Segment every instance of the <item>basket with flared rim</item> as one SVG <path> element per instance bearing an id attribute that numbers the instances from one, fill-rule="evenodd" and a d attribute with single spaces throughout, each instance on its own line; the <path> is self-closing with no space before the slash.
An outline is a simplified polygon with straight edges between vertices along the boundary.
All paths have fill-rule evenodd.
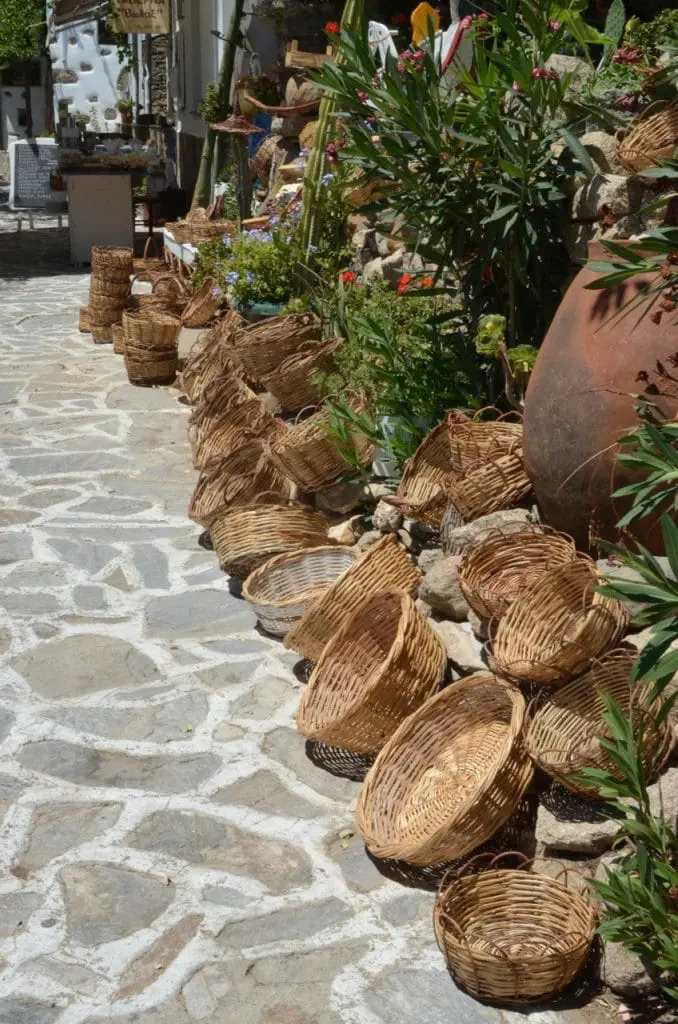
<path id="1" fill-rule="evenodd" d="M 354 564 L 357 555 L 347 547 L 323 545 L 319 547 L 279 555 L 264 563 L 247 578 L 243 587 L 243 596 L 251 606 L 262 629 L 275 636 L 284 636 L 301 619 L 312 603 Z"/>
<path id="2" fill-rule="evenodd" d="M 617 155 L 626 168 L 637 173 L 649 167 L 656 166 L 663 160 L 672 157 L 678 145 L 678 104 L 669 104 L 664 110 L 650 114 L 650 110 L 655 108 L 655 103 L 648 107 L 637 123 L 617 146 Z"/>
<path id="3" fill-rule="evenodd" d="M 280 553 L 328 544 L 328 522 L 324 515 L 307 506 L 291 502 L 284 504 L 258 504 L 236 507 L 225 512 L 212 523 L 210 535 L 222 569 L 229 574 L 243 579 L 270 558 Z"/>
<path id="4" fill-rule="evenodd" d="M 586 670 L 591 661 L 615 646 L 626 630 L 629 616 L 625 607 L 617 600 L 603 596 L 596 588 L 602 582 L 593 563 L 581 557 L 547 572 L 510 605 L 498 624 L 490 623 L 492 667 L 502 676 L 549 685 L 560 685 Z"/>
<path id="5" fill-rule="evenodd" d="M 542 526 L 526 526 L 523 530 L 507 534 L 500 529 L 490 530 L 465 550 L 459 570 L 458 581 L 471 608 L 483 619 L 500 618 L 514 600 L 547 572 L 559 565 L 572 561 L 577 556 L 574 541 L 566 535 Z"/>
<path id="6" fill-rule="evenodd" d="M 251 379 L 259 380 L 276 370 L 285 359 L 300 348 L 306 342 L 320 339 L 320 323 L 312 314 L 284 314 L 244 327 L 236 332 L 234 340 L 233 359 L 241 365 Z"/>
<path id="7" fill-rule="evenodd" d="M 176 352 L 180 327 L 180 321 L 175 317 L 165 312 L 153 309 L 139 312 L 124 311 L 122 321 L 126 345 L 131 345 L 137 348 L 166 349 Z"/>
<path id="8" fill-rule="evenodd" d="M 443 677 L 447 658 L 442 641 L 416 607 L 411 597 L 401 591 L 373 594 L 348 620 L 326 645 L 302 696 L 297 716 L 297 727 L 307 738 L 359 753 L 374 753 L 380 749 L 401 723 L 438 689 Z"/>
<path id="9" fill-rule="evenodd" d="M 458 511 L 461 521 L 469 522 L 500 510 L 511 508 L 529 494 L 531 485 L 524 468 L 522 449 L 517 447 L 509 453 L 488 456 L 471 466 L 465 473 L 450 484 L 447 494 L 448 502 Z"/>
<path id="10" fill-rule="evenodd" d="M 304 491 L 315 491 L 327 484 L 332 483 L 351 470 L 351 464 L 344 458 L 338 441 L 329 432 L 329 418 L 327 413 L 320 412 L 291 426 L 271 443 L 271 457 L 290 478 Z M 362 465 L 368 464 L 372 458 L 373 447 L 370 441 L 356 430 L 352 430 L 351 435 L 356 455 Z"/>
<path id="11" fill-rule="evenodd" d="M 610 652 L 594 662 L 586 673 L 552 693 L 541 695 L 529 705 L 525 733 L 526 749 L 537 765 L 569 790 L 587 797 L 600 798 L 598 787 L 582 780 L 581 774 L 584 769 L 600 769 L 620 779 L 619 770 L 602 746 L 602 742 L 611 738 L 610 731 L 603 718 L 606 708 L 604 698 L 611 697 L 631 720 L 647 783 L 654 781 L 666 763 L 673 745 L 672 729 L 668 721 L 657 724 L 656 717 L 660 705 L 651 708 L 652 684 L 631 683 L 631 678 L 636 652 L 622 648 Z"/>
<path id="12" fill-rule="evenodd" d="M 170 350 L 165 348 L 153 349 L 146 347 L 138 347 L 125 340 L 123 353 L 126 368 L 130 382 L 145 385 L 173 383 L 176 376 L 178 361 L 176 350 Z"/>
<path id="13" fill-rule="evenodd" d="M 423 866 L 441 864 L 467 855 L 487 840 L 509 819 L 518 806 L 532 778 L 532 764 L 519 740 L 526 706 L 520 691 L 489 673 L 478 673 L 451 685 L 427 701 L 402 724 L 383 747 L 365 779 L 358 801 L 357 823 L 368 849 L 377 857 L 400 860 Z"/>
<path id="14" fill-rule="evenodd" d="M 451 484 L 476 463 L 492 454 L 497 455 L 508 453 L 521 442 L 523 426 L 504 417 L 491 421 L 470 420 L 463 412 L 451 411 L 424 439 L 407 465 L 395 496 L 384 499 L 405 514 L 435 529 L 440 528 L 447 501 L 447 492 Z"/>
<path id="15" fill-rule="evenodd" d="M 210 432 L 202 430 L 194 451 L 194 465 L 200 469 L 212 458 L 226 456 L 246 441 L 261 437 L 276 436 L 284 432 L 284 425 L 270 413 L 257 397 L 249 400 L 237 403 L 213 426 Z"/>
<path id="16" fill-rule="evenodd" d="M 317 661 L 328 641 L 342 628 L 354 611 L 373 595 L 380 592 L 398 590 L 411 593 L 420 580 L 420 573 L 394 535 L 388 535 L 365 551 L 343 576 L 336 581 L 308 610 L 303 617 L 285 637 L 284 645 L 312 661 Z"/>
<path id="17" fill-rule="evenodd" d="M 476 998 L 506 1005 L 519 1005 L 546 1000 L 574 980 L 584 966 L 592 946 L 597 920 L 595 909 L 576 873 L 565 867 L 557 876 L 532 870 L 534 865 L 519 854 L 506 854 L 496 857 L 490 855 L 474 858 L 485 863 L 485 871 L 472 863 L 475 873 L 457 873 L 456 877 L 444 879 L 436 899 L 434 917 L 436 939 L 457 984 Z M 503 866 L 508 858 L 523 860 L 522 866 L 515 868 Z"/>
<path id="18" fill-rule="evenodd" d="M 253 400 L 257 397 L 240 378 L 230 373 L 224 373 L 212 381 L 205 389 L 197 405 L 193 408 L 188 421 L 189 440 L 195 452 L 196 447 L 204 443 L 206 439 L 228 416 L 237 405 Z"/>
<path id="19" fill-rule="evenodd" d="M 114 352 L 118 354 L 124 354 L 124 331 L 121 323 L 117 323 L 112 325 L 110 329 Z"/>
<path id="20" fill-rule="evenodd" d="M 278 494 L 289 498 L 292 486 L 266 456 L 264 440 L 254 439 L 240 446 L 227 456 L 210 460 L 201 472 L 188 508 L 188 517 L 208 530 L 215 518 L 234 505 L 249 505 L 263 492 L 262 503 L 266 503 L 266 494 Z M 269 503 L 274 503 L 278 499 L 271 497 Z"/>
<path id="21" fill-rule="evenodd" d="M 330 372 L 334 365 L 334 354 L 341 345 L 341 339 L 328 342 L 312 341 L 303 344 L 297 352 L 287 357 L 274 372 L 266 376 L 262 381 L 263 386 L 277 398 L 285 412 L 295 412 L 318 403 L 321 397 L 317 388 L 311 383 L 310 375 L 315 372 Z"/>
<path id="22" fill-rule="evenodd" d="M 111 280 L 118 279 L 122 280 L 128 279 L 132 272 L 133 264 L 133 252 L 131 248 L 110 246 L 92 246 L 91 251 L 91 270 L 93 275 Z"/>
<path id="23" fill-rule="evenodd" d="M 181 319 L 183 326 L 196 328 L 204 326 L 213 318 L 223 301 L 223 296 L 214 278 L 208 278 L 190 298 L 182 314 Z"/>

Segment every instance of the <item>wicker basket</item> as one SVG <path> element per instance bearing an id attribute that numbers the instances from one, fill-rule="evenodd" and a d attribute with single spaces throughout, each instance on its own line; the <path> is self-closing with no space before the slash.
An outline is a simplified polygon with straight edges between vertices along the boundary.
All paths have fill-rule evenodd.
<path id="1" fill-rule="evenodd" d="M 152 275 L 144 272 L 136 275 L 134 281 L 144 278 L 151 280 L 152 288 L 150 293 L 136 293 L 131 296 L 131 308 L 137 311 L 149 312 L 152 308 L 178 316 L 186 308 L 189 293 L 186 283 L 176 274 L 168 272 L 166 268 L 164 273 Z"/>
<path id="2" fill-rule="evenodd" d="M 179 333 L 181 325 L 179 319 L 164 312 L 153 309 L 141 312 L 124 312 L 122 318 L 123 327 L 126 345 L 132 345 L 138 348 L 161 349 L 166 349 L 176 353 Z"/>
<path id="3" fill-rule="evenodd" d="M 225 373 L 214 379 L 205 389 L 198 404 L 194 408 L 188 420 L 188 433 L 195 457 L 196 449 L 201 446 L 213 431 L 227 418 L 234 407 L 245 402 L 255 400 L 256 396 L 240 378 L 230 373 Z"/>
<path id="4" fill-rule="evenodd" d="M 124 330 L 121 323 L 112 325 L 110 329 L 112 343 L 114 352 L 118 354 L 124 354 Z"/>
<path id="5" fill-rule="evenodd" d="M 282 423 L 268 411 L 259 398 L 255 398 L 236 404 L 213 427 L 210 432 L 201 431 L 194 449 L 194 467 L 203 468 L 211 458 L 227 456 L 246 441 L 256 438 L 276 436 L 283 433 Z M 268 452 L 272 463 L 280 467 Z"/>
<path id="6" fill-rule="evenodd" d="M 249 505 L 264 492 L 272 492 L 287 497 L 291 496 L 291 485 L 266 456 L 264 440 L 255 439 L 244 443 L 227 456 L 210 460 L 201 473 L 188 508 L 188 517 L 208 529 L 214 520 L 228 509 L 238 505 Z M 269 503 L 274 503 L 276 499 L 270 498 Z"/>
<path id="7" fill-rule="evenodd" d="M 245 321 L 236 311 L 231 310 L 207 332 L 204 343 L 193 349 L 186 362 L 179 384 L 190 402 L 197 403 L 207 386 L 224 373 L 234 373 L 238 376 L 243 376 L 243 371 L 232 363 L 230 357 L 233 338 L 236 332 Z"/>
<path id="8" fill-rule="evenodd" d="M 120 322 L 122 315 L 128 301 L 128 299 L 113 298 L 99 295 L 91 296 L 88 304 L 90 325 L 93 328 L 96 324 L 100 327 L 109 327 L 115 323 Z"/>
<path id="9" fill-rule="evenodd" d="M 451 483 L 448 492 L 449 503 L 457 510 L 463 522 L 469 522 L 500 510 L 510 508 L 515 505 L 531 491 L 531 484 L 525 471 L 521 449 L 517 449 L 508 454 L 503 454 L 490 460 L 477 462 L 462 477 Z"/>
<path id="10" fill-rule="evenodd" d="M 234 339 L 233 357 L 242 367 L 252 380 L 261 380 L 276 370 L 285 359 L 296 351 L 306 342 L 319 339 L 320 333 L 320 325 L 316 318 L 309 314 L 275 316 L 261 322 L 247 326 L 236 332 Z"/>
<path id="11" fill-rule="evenodd" d="M 661 161 L 672 157 L 678 145 L 678 104 L 672 104 L 662 111 L 646 117 L 647 112 L 625 138 L 617 146 L 617 154 L 621 162 L 630 170 L 637 173 L 650 167 L 658 165 Z"/>
<path id="12" fill-rule="evenodd" d="M 163 256 L 159 255 L 159 248 L 157 242 L 153 237 L 149 237 L 145 244 L 142 257 L 133 259 L 133 273 L 142 273 L 153 276 L 166 273 L 167 267 Z"/>
<path id="13" fill-rule="evenodd" d="M 210 530 L 211 538 L 223 570 L 233 576 L 244 578 L 273 556 L 281 553 L 328 544 L 328 521 L 322 514 L 306 506 L 298 504 L 264 504 L 258 503 L 229 510 L 214 521 Z"/>
<path id="14" fill-rule="evenodd" d="M 163 385 L 173 384 L 176 376 L 178 361 L 176 349 L 140 347 L 126 340 L 124 346 L 124 358 L 128 377 L 131 383 L 142 386 Z"/>
<path id="15" fill-rule="evenodd" d="M 594 906 L 582 890 L 581 884 L 572 884 L 577 875 L 565 868 L 558 876 L 521 869 L 501 869 L 502 856 L 493 858 L 485 857 L 489 869 L 458 877 L 449 884 L 443 883 L 435 903 L 434 924 L 437 941 L 457 984 L 476 998 L 506 1005 L 518 1005 L 545 1001 L 570 983 L 582 970 L 591 949 L 597 921 Z M 513 860 L 519 855 L 505 854 Z"/>
<path id="16" fill-rule="evenodd" d="M 203 327 L 212 319 L 222 303 L 223 299 L 221 291 L 217 286 L 215 279 L 208 277 L 190 299 L 183 312 L 181 319 L 183 326 L 194 328 Z"/>
<path id="17" fill-rule="evenodd" d="M 78 328 L 81 333 L 91 333 L 90 318 L 90 311 L 88 306 L 80 307 L 79 314 Z"/>
<path id="18" fill-rule="evenodd" d="M 274 557 L 255 570 L 247 579 L 243 587 L 243 596 L 250 604 L 262 629 L 275 636 L 283 637 L 298 623 L 314 601 L 353 565 L 356 556 L 352 550 L 341 546 L 324 546 L 285 554 Z"/>
<path id="19" fill-rule="evenodd" d="M 322 412 L 292 426 L 271 443 L 271 457 L 280 467 L 302 490 L 313 492 L 345 475 L 351 468 L 351 464 L 344 458 L 337 442 L 327 429 L 329 422 L 327 414 Z M 371 463 L 373 446 L 365 437 L 356 431 L 351 431 L 356 453 L 362 465 Z"/>
<path id="20" fill-rule="evenodd" d="M 327 644 L 303 694 L 297 716 L 297 728 L 308 738 L 359 753 L 374 753 L 381 749 L 403 720 L 413 713 L 441 684 L 447 660 L 443 644 L 407 593 L 397 591 L 372 595 L 349 619 Z"/>
<path id="21" fill-rule="evenodd" d="M 631 674 L 635 658 L 630 650 L 618 649 L 597 660 L 586 673 L 554 693 L 536 700 L 530 705 L 525 736 L 526 750 L 540 768 L 573 792 L 594 798 L 599 797 L 599 789 L 582 781 L 579 777 L 584 768 L 598 768 L 620 778 L 619 770 L 602 746 L 600 741 L 610 738 L 608 727 L 602 722 L 606 709 L 603 697 L 612 697 L 627 716 L 631 713 L 637 742 L 641 749 L 646 782 L 652 782 L 661 771 L 671 751 L 673 743 L 672 728 L 666 720 L 658 726 L 650 707 L 652 684 L 631 684 Z"/>
<path id="22" fill-rule="evenodd" d="M 525 705 L 521 692 L 488 673 L 480 673 L 452 684 L 413 713 L 390 738 L 365 778 L 357 806 L 357 823 L 369 850 L 379 857 L 397 859 L 420 865 L 441 864 L 471 852 L 492 836 L 512 815 L 532 779 L 532 764 L 520 741 Z"/>
<path id="23" fill-rule="evenodd" d="M 107 246 L 94 246 L 91 250 L 91 271 L 93 276 L 104 277 L 110 281 L 117 280 L 128 280 L 132 272 L 133 266 L 133 253 L 132 248 Z"/>
<path id="24" fill-rule="evenodd" d="M 98 277 L 93 274 L 90 279 L 89 294 L 90 300 L 90 304 L 94 303 L 98 297 L 124 302 L 130 290 L 130 282 L 128 279 L 122 280 L 110 280 L 104 277 Z"/>
<path id="25" fill-rule="evenodd" d="M 268 184 L 271 167 L 282 136 L 275 134 L 266 137 L 257 149 L 254 155 L 249 162 L 249 168 L 253 180 L 258 178 L 264 185 Z"/>
<path id="26" fill-rule="evenodd" d="M 466 549 L 459 569 L 458 580 L 469 605 L 482 619 L 500 618 L 513 601 L 551 569 L 575 559 L 576 549 L 573 540 L 566 535 L 536 526 L 513 533 L 505 533 L 500 530 L 492 530 Z"/>
<path id="27" fill-rule="evenodd" d="M 278 399 L 284 412 L 297 412 L 302 409 L 318 404 L 322 396 L 309 378 L 312 373 L 317 372 L 329 373 L 334 367 L 334 353 L 343 343 L 338 340 L 330 342 L 307 342 L 295 353 L 285 359 L 275 371 L 262 379 L 263 386 Z"/>
<path id="28" fill-rule="evenodd" d="M 355 610 L 373 595 L 384 591 L 399 590 L 411 593 L 420 580 L 420 573 L 394 535 L 388 535 L 364 552 L 352 567 L 315 602 L 299 622 L 285 637 L 284 645 L 312 661 L 317 661 L 327 643 L 344 625 Z"/>
<path id="29" fill-rule="evenodd" d="M 628 613 L 620 602 L 603 596 L 594 589 L 600 580 L 594 565 L 588 561 L 580 559 L 555 568 L 542 577 L 510 605 L 493 632 L 492 659 L 493 669 L 503 676 L 557 686 L 583 672 L 594 659 L 616 645 L 628 626 Z"/>
<path id="30" fill-rule="evenodd" d="M 237 234 L 240 229 L 240 225 L 237 220 L 223 219 L 217 219 L 201 222 L 195 222 L 190 225 L 190 235 L 189 240 L 191 244 L 198 246 L 215 238 L 222 237 L 226 235 L 232 236 Z"/>
<path id="31" fill-rule="evenodd" d="M 190 244 L 192 240 L 191 224 L 186 221 L 179 221 L 175 222 L 166 222 L 165 227 L 171 234 L 174 240 L 180 244 Z"/>
<path id="32" fill-rule="evenodd" d="M 95 344 L 107 344 L 112 342 L 112 329 L 114 325 L 109 325 L 93 324 L 91 331 L 92 337 Z"/>

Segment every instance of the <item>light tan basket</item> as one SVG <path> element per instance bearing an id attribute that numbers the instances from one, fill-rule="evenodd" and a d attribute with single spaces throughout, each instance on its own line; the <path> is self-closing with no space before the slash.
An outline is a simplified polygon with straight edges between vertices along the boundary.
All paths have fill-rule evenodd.
<path id="1" fill-rule="evenodd" d="M 337 441 L 328 430 L 329 420 L 328 413 L 320 412 L 290 427 L 272 442 L 270 448 L 271 457 L 280 467 L 302 490 L 313 492 L 347 474 L 352 468 L 351 464 L 344 458 Z M 370 464 L 374 447 L 369 440 L 356 430 L 351 432 L 357 457 L 362 465 Z"/>
<path id="2" fill-rule="evenodd" d="M 667 721 L 656 725 L 656 709 L 650 707 L 652 684 L 630 683 L 636 653 L 626 649 L 617 649 L 596 660 L 586 673 L 558 690 L 535 700 L 528 709 L 525 743 L 529 754 L 540 768 L 573 792 L 594 798 L 599 797 L 599 788 L 583 781 L 579 776 L 584 768 L 597 768 L 620 778 L 620 772 L 600 742 L 612 738 L 603 718 L 606 708 L 603 697 L 612 698 L 633 722 L 637 745 L 641 753 L 646 782 L 653 782 L 664 766 L 673 746 L 672 728 Z"/>
<path id="3" fill-rule="evenodd" d="M 653 166 L 657 166 L 662 160 L 671 158 L 678 147 L 678 104 L 672 104 L 660 112 L 647 116 L 649 108 L 630 132 L 617 146 L 617 154 L 621 162 L 630 170 L 637 173 Z"/>
<path id="4" fill-rule="evenodd" d="M 243 587 L 243 596 L 251 606 L 262 629 L 275 636 L 285 636 L 292 627 L 297 624 L 316 599 L 323 593 L 354 564 L 356 556 L 352 549 L 339 546 L 322 546 L 279 555 L 264 563 L 247 578 Z"/>
<path id="5" fill-rule="evenodd" d="M 394 535 L 388 535 L 364 552 L 352 567 L 314 603 L 299 622 L 285 637 L 285 647 L 292 649 L 311 661 L 317 661 L 328 641 L 341 629 L 353 612 L 373 595 L 384 591 L 401 590 L 411 594 L 420 579 L 420 573 Z"/>
<path id="6" fill-rule="evenodd" d="M 90 304 L 95 304 L 98 298 L 116 300 L 123 303 L 130 291 L 130 281 L 126 279 L 124 280 L 110 280 L 105 277 L 98 277 L 93 274 L 90 279 L 89 293 L 90 299 Z"/>
<path id="7" fill-rule="evenodd" d="M 373 595 L 349 619 L 327 644 L 304 691 L 297 716 L 297 727 L 307 738 L 356 752 L 376 753 L 404 719 L 415 711 L 441 685 L 447 658 L 442 642 L 407 593 L 396 591 Z"/>
<path id="8" fill-rule="evenodd" d="M 472 521 L 500 510 L 513 507 L 531 491 L 531 485 L 524 468 L 522 450 L 517 449 L 509 454 L 503 454 L 491 459 L 480 461 L 473 466 L 461 477 L 451 483 L 448 492 L 449 503 L 455 507 L 464 522 Z"/>
<path id="9" fill-rule="evenodd" d="M 548 572 L 513 602 L 494 629 L 491 622 L 493 636 L 491 662 L 495 671 L 506 677 L 551 685 L 559 685 L 583 672 L 594 659 L 616 645 L 628 626 L 628 611 L 619 601 L 602 596 L 595 588 L 601 581 L 594 565 L 587 560 L 580 559 L 565 564 Z"/>
<path id="10" fill-rule="evenodd" d="M 218 377 L 228 373 L 243 377 L 245 373 L 230 360 L 232 341 L 236 331 L 245 321 L 236 311 L 230 310 L 202 336 L 203 340 L 192 349 L 187 359 L 178 384 L 190 402 L 197 404 L 206 388 Z"/>
<path id="11" fill-rule="evenodd" d="M 278 399 L 284 412 L 295 412 L 315 405 L 320 401 L 321 396 L 316 386 L 310 380 L 311 374 L 318 372 L 329 373 L 334 366 L 334 354 L 343 342 L 339 340 L 328 342 L 309 342 L 302 345 L 299 351 L 286 358 L 274 372 L 263 378 L 262 383 L 265 388 Z"/>
<path id="12" fill-rule="evenodd" d="M 92 275 L 105 278 L 110 281 L 117 280 L 128 280 L 132 272 L 133 266 L 133 253 L 132 248 L 108 246 L 94 246 L 91 250 L 91 267 Z"/>
<path id="13" fill-rule="evenodd" d="M 193 448 L 194 452 L 228 415 L 235 406 L 255 399 L 256 395 L 245 383 L 242 379 L 227 371 L 209 383 L 192 411 L 188 421 L 189 440 Z"/>
<path id="14" fill-rule="evenodd" d="M 556 876 L 524 869 L 530 866 L 529 861 L 520 869 L 501 869 L 502 861 L 509 856 L 514 862 L 518 854 L 482 857 L 488 868 L 443 883 L 437 897 L 434 912 L 434 928 L 439 947 L 457 984 L 478 999 L 504 1005 L 519 1005 L 546 1001 L 570 983 L 583 968 L 592 946 L 597 921 L 596 912 L 575 872 L 565 868 Z"/>
<path id="15" fill-rule="evenodd" d="M 209 433 L 202 429 L 194 450 L 194 465 L 198 468 L 202 468 L 213 458 L 226 456 L 247 441 L 256 438 L 271 437 L 284 433 L 284 425 L 269 412 L 259 398 L 254 398 L 234 404 L 212 428 Z M 273 464 L 278 465 L 268 451 L 267 456 Z"/>
<path id="16" fill-rule="evenodd" d="M 492 836 L 512 815 L 532 779 L 532 764 L 519 739 L 526 707 L 519 691 L 489 673 L 480 673 L 453 684 L 429 700 L 405 721 L 382 749 L 364 781 L 357 807 L 357 823 L 369 850 L 377 856 L 422 865 L 441 864 L 471 852 Z"/>
<path id="17" fill-rule="evenodd" d="M 111 337 L 114 352 L 118 354 L 124 354 L 124 331 L 121 323 L 113 324 L 110 329 Z"/>
<path id="18" fill-rule="evenodd" d="M 106 344 L 112 342 L 112 325 L 93 324 L 91 331 L 92 337 L 95 344 Z"/>
<path id="19" fill-rule="evenodd" d="M 328 520 L 320 513 L 302 504 L 263 504 L 259 503 L 230 509 L 215 520 L 210 529 L 211 538 L 223 570 L 232 576 L 245 578 L 268 559 L 280 553 L 328 544 Z"/>
<path id="20" fill-rule="evenodd" d="M 90 320 L 90 313 L 88 305 L 80 308 L 79 313 L 79 317 L 78 328 L 80 333 L 91 333 Z"/>
<path id="21" fill-rule="evenodd" d="M 275 370 L 289 356 L 295 352 L 306 342 L 320 339 L 320 326 L 318 320 L 310 314 L 301 315 L 281 315 L 244 327 L 236 332 L 234 339 L 233 357 L 252 380 L 261 380 Z"/>
<path id="22" fill-rule="evenodd" d="M 237 505 L 249 505 L 263 493 L 273 492 L 286 497 L 291 497 L 291 485 L 267 457 L 264 440 L 254 439 L 240 446 L 227 456 L 210 460 L 201 473 L 188 508 L 188 517 L 207 529 L 226 510 Z M 270 498 L 269 503 L 275 503 L 276 498 Z M 262 503 L 266 503 L 265 498 L 261 498 Z"/>
<path id="23" fill-rule="evenodd" d="M 145 346 L 139 347 L 125 340 L 124 349 L 124 360 L 130 382 L 141 386 L 168 385 L 174 382 L 176 376 L 178 361 L 176 350 L 172 350 L 165 348 L 153 349 Z"/>

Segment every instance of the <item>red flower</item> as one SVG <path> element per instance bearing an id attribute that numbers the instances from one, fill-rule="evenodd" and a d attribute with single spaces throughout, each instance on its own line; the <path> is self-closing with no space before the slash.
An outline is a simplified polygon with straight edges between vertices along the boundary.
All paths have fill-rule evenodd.
<path id="1" fill-rule="evenodd" d="M 339 22 L 329 21 L 325 25 L 325 32 L 329 35 L 339 35 L 341 30 Z"/>
<path id="2" fill-rule="evenodd" d="M 407 24 L 407 18 L 405 14 L 401 12 L 396 12 L 391 16 L 390 23 L 394 25 L 399 25 L 401 26 Z"/>
<path id="3" fill-rule="evenodd" d="M 339 162 L 337 146 L 333 144 L 329 144 L 326 148 L 326 159 L 331 165 L 335 165 Z"/>
<path id="4" fill-rule="evenodd" d="M 397 294 L 403 294 L 407 291 L 410 284 L 414 279 L 413 275 L 405 273 L 398 278 L 397 287 Z"/>
<path id="5" fill-rule="evenodd" d="M 421 279 L 421 285 L 426 288 L 433 287 L 434 283 L 434 278 L 430 276 Z"/>
<path id="6" fill-rule="evenodd" d="M 355 283 L 356 279 L 356 275 L 352 272 L 347 270 L 341 274 L 341 282 L 344 284 L 351 284 Z"/>

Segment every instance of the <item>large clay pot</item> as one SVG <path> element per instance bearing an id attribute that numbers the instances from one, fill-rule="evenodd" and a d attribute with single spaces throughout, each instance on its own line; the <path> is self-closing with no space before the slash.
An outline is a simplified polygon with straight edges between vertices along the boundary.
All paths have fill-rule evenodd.
<path id="1" fill-rule="evenodd" d="M 615 317 L 622 306 L 645 289 L 652 276 L 639 276 L 615 288 L 602 291 L 586 290 L 585 286 L 598 275 L 583 268 L 566 293 L 539 352 L 527 392 L 524 413 L 524 452 L 526 468 L 546 521 L 558 529 L 570 533 L 581 547 L 586 547 L 590 530 L 598 536 L 615 537 L 615 524 L 626 507 L 610 494 L 629 480 L 616 463 L 617 440 L 624 431 L 638 422 L 632 396 L 648 389 L 642 373 L 662 392 L 652 398 L 671 416 L 678 414 L 678 374 L 670 360 L 678 355 L 678 325 L 674 316 L 665 313 L 659 326 L 646 315 L 639 321 L 640 309 Z M 655 522 L 634 524 L 634 532 L 659 553 L 662 541 Z M 599 242 L 589 245 L 590 259 L 611 260 Z M 675 378 L 668 381 L 657 375 L 656 361 L 660 361 Z"/>

